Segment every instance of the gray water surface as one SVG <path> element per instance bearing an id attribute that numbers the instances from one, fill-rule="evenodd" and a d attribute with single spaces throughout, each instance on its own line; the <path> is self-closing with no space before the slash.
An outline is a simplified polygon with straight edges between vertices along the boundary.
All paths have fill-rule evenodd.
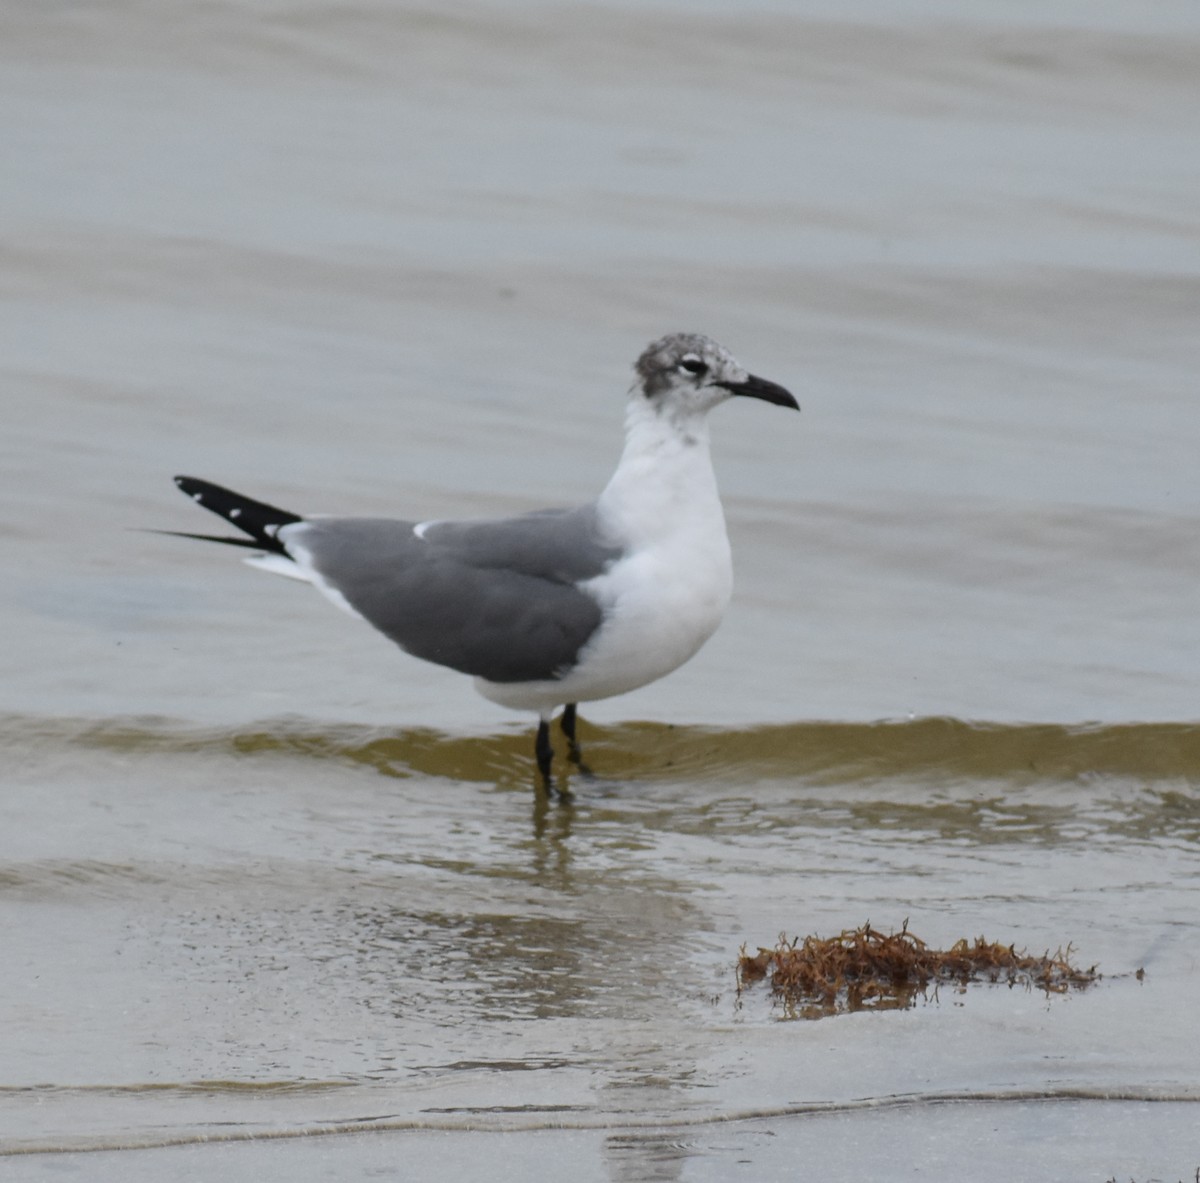
<path id="1" fill-rule="evenodd" d="M 1 381 L 0 648 L 0 1176 L 119 1178 L 523 1177 L 569 1168 L 580 1179 L 792 1178 L 800 1161 L 818 1178 L 1191 1179 L 1200 1162 L 1197 878 L 1200 874 L 1198 345 L 1200 17 L 1191 3 L 788 5 L 479 3 L 441 9 L 368 3 L 55 4 L 16 1 L 0 12 Z M 568 802 L 533 793 L 531 721 L 502 715 L 457 675 L 412 661 L 302 588 L 245 569 L 226 553 L 138 530 L 207 528 L 169 478 L 191 472 L 298 511 L 467 517 L 590 500 L 616 462 L 630 363 L 648 340 L 673 329 L 705 330 L 801 399 L 799 418 L 754 405 L 721 407 L 712 426 L 739 582 L 728 618 L 708 648 L 669 680 L 588 709 L 583 732 L 592 779 L 570 773 Z M 990 986 L 919 1000 L 914 1009 L 798 1022 L 733 976 L 740 947 L 902 921 L 933 945 L 982 934 L 1039 952 L 1068 944 L 1103 980 L 1067 998 Z"/>

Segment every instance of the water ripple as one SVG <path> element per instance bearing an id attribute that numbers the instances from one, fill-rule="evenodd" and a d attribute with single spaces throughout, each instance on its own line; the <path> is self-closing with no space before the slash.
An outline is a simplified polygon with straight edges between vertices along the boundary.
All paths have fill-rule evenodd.
<path id="1" fill-rule="evenodd" d="M 752 780 L 799 777 L 816 784 L 868 783 L 898 778 L 919 778 L 926 781 L 999 780 L 1016 783 L 1059 782 L 1085 783 L 1094 778 L 1128 778 L 1143 783 L 1175 782 L 1170 800 L 1185 813 L 1195 806 L 1186 789 L 1200 781 L 1200 723 L 1060 724 L 1002 724 L 943 717 L 868 722 L 801 722 L 732 730 L 638 722 L 601 727 L 583 724 L 580 729 L 590 762 L 608 778 L 628 777 L 659 782 L 720 780 L 734 774 Z M 188 753 L 343 762 L 365 765 L 391 777 L 446 777 L 460 782 L 527 783 L 531 743 L 526 728 L 479 736 L 451 735 L 431 729 L 393 730 L 284 717 L 240 727 L 203 728 L 161 717 L 93 719 L 0 714 L 0 749 L 15 753 L 81 747 L 131 754 Z"/>

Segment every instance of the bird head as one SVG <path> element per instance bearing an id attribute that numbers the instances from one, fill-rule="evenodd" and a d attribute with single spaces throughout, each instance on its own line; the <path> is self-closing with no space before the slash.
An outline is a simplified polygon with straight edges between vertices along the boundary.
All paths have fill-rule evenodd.
<path id="1" fill-rule="evenodd" d="M 782 386 L 748 373 L 727 350 L 710 338 L 700 334 L 675 333 L 663 337 L 649 345 L 636 362 L 635 369 L 640 380 L 633 390 L 663 413 L 684 417 L 705 413 L 730 397 L 739 396 L 757 398 L 776 405 L 799 409 L 796 399 Z"/>

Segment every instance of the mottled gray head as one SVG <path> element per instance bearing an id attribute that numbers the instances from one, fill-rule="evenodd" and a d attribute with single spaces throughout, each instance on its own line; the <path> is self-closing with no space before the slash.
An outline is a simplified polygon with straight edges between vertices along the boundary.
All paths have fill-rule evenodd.
<path id="1" fill-rule="evenodd" d="M 640 390 L 648 400 L 683 411 L 704 412 L 733 395 L 758 398 L 777 405 L 800 409 L 794 397 L 783 387 L 748 373 L 729 352 L 716 342 L 701 334 L 674 333 L 663 337 L 649 345 L 636 362 L 635 368 L 640 380 Z"/>

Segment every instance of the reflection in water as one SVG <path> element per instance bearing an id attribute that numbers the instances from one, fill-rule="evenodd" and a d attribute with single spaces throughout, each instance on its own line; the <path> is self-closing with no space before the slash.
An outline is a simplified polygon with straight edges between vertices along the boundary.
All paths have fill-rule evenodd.
<path id="1" fill-rule="evenodd" d="M 256 906 L 194 909 L 166 921 L 155 940 L 183 943 L 203 976 L 233 973 L 248 980 L 267 980 L 282 969 L 307 976 L 312 994 L 337 998 L 349 992 L 365 1010 L 401 1019 L 416 1013 L 434 1025 L 458 1026 L 467 1014 L 475 1021 L 504 1022 L 568 1017 L 638 1021 L 657 1018 L 664 998 L 687 998 L 695 989 L 694 934 L 707 926 L 689 884 L 630 866 L 615 874 L 612 858 L 573 854 L 571 810 L 551 807 L 536 834 L 499 843 L 491 860 L 482 852 L 473 860 L 413 850 L 401 857 L 370 851 L 371 874 L 365 877 L 353 864 L 324 871 L 308 885 L 268 872 L 269 884 L 230 870 L 224 874 L 216 896 L 253 897 Z M 29 868 L 30 875 L 45 877 L 48 867 Z"/>
<path id="2" fill-rule="evenodd" d="M 532 801 L 532 837 L 529 848 L 532 870 L 535 882 L 562 892 L 569 889 L 571 856 L 569 841 L 571 837 L 573 818 L 573 801 L 571 797 L 558 794 L 551 795 L 535 790 Z"/>
<path id="3" fill-rule="evenodd" d="M 684 1165 L 698 1150 L 681 1136 L 678 1130 L 665 1133 L 624 1133 L 611 1135 L 605 1140 L 604 1156 L 611 1183 L 632 1183 L 643 1180 L 653 1183 L 671 1183 L 682 1178 Z"/>
<path id="4" fill-rule="evenodd" d="M 731 1178 L 737 1170 L 752 1167 L 766 1140 L 778 1139 L 778 1131 L 752 1122 L 745 1122 L 712 1129 L 686 1127 L 662 1131 L 626 1132 L 609 1135 L 605 1140 L 604 1155 L 610 1179 L 615 1183 L 622 1183 L 645 1180 L 657 1183 L 671 1183 L 682 1178 L 689 1159 L 719 1157 Z M 798 1155 L 787 1174 L 796 1178 L 809 1178 L 804 1157 Z"/>
<path id="5" fill-rule="evenodd" d="M 349 916 L 343 938 L 353 953 L 355 977 L 371 985 L 372 1006 L 391 1006 L 397 1017 L 419 1005 L 434 1003 L 432 1011 L 455 1023 L 465 1011 L 476 1020 L 500 1021 L 562 1017 L 633 1017 L 645 1004 L 631 1004 L 630 980 L 638 980 L 638 997 L 646 985 L 639 972 L 649 953 L 661 951 L 669 962 L 678 953 L 660 927 L 633 938 L 618 916 L 598 924 L 581 924 L 576 917 L 546 915 L 540 906 L 530 916 L 479 912 L 467 916 L 372 909 Z"/>

